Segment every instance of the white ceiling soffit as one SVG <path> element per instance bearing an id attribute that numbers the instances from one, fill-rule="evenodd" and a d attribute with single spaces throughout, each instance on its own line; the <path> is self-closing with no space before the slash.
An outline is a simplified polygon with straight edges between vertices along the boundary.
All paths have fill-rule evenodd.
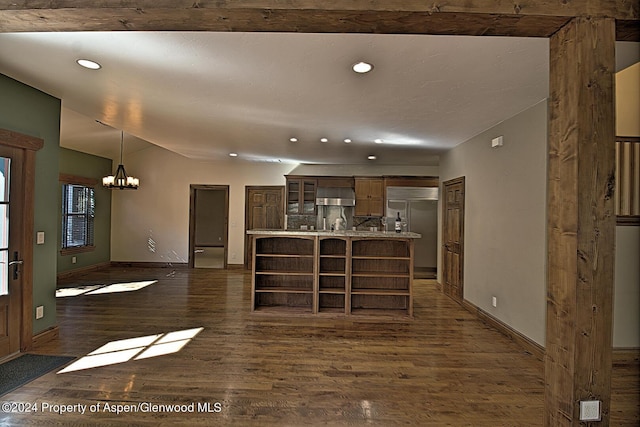
<path id="1" fill-rule="evenodd" d="M 121 129 L 125 131 L 125 152 L 143 149 L 150 143 L 191 158 L 207 160 L 227 158 L 230 152 L 239 153 L 238 159 L 306 163 L 349 164 L 369 162 L 367 156 L 374 153 L 379 164 L 436 165 L 437 155 L 548 97 L 548 39 L 526 38 L 397 35 L 168 32 L 0 33 L 0 72 L 63 100 L 61 146 L 111 158 L 117 157 Z M 374 64 L 372 73 L 356 75 L 350 67 L 360 60 Z M 97 61 L 103 67 L 95 72 L 76 65 L 80 57 Z"/>

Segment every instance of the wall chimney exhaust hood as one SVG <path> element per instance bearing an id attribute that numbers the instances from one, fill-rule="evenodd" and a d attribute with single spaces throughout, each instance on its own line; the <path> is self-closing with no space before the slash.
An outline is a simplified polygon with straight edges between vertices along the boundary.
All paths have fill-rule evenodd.
<path id="1" fill-rule="evenodd" d="M 355 206 L 355 194 L 353 188 L 341 187 L 318 187 L 316 193 L 316 205 L 321 206 Z"/>

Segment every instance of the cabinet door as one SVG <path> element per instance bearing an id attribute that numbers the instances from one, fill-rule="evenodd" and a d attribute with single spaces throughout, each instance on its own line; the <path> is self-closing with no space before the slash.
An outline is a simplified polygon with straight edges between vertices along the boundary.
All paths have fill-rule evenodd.
<path id="1" fill-rule="evenodd" d="M 286 183 L 287 191 L 287 214 L 299 214 L 301 202 L 300 197 L 300 192 L 301 180 L 297 179 L 287 179 Z"/>
<path id="2" fill-rule="evenodd" d="M 382 217 L 384 214 L 384 188 L 383 179 L 371 179 L 369 184 L 370 188 L 369 210 L 371 216 L 375 216 Z"/>
<path id="3" fill-rule="evenodd" d="M 290 178 L 286 178 L 287 196 L 287 214 L 292 215 L 315 215 L 316 211 L 315 201 L 316 197 L 316 179 Z"/>
<path id="4" fill-rule="evenodd" d="M 357 178 L 355 181 L 355 193 L 356 197 L 355 216 L 383 216 L 384 212 L 384 188 L 383 179 L 377 178 Z"/>
<path id="5" fill-rule="evenodd" d="M 300 213 L 306 215 L 315 215 L 316 211 L 316 180 L 302 180 L 301 190 L 302 192 L 301 197 L 302 203 L 300 207 Z"/>
<path id="6" fill-rule="evenodd" d="M 354 216 L 369 216 L 369 179 L 355 178 L 355 203 Z"/>

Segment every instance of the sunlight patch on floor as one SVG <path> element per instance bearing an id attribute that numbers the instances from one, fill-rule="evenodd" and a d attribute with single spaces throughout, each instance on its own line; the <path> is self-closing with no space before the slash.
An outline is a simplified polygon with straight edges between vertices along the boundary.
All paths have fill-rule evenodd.
<path id="1" fill-rule="evenodd" d="M 200 327 L 191 329 L 114 341 L 110 342 L 91 352 L 85 356 L 56 373 L 60 374 L 127 362 L 131 360 L 137 360 L 175 353 L 179 351 L 192 339 L 205 328 Z"/>
<path id="2" fill-rule="evenodd" d="M 152 281 L 144 281 L 124 283 L 118 283 L 107 285 L 93 285 L 56 289 L 56 298 L 80 296 L 81 295 L 95 295 L 113 293 L 136 291 L 137 290 L 142 289 L 157 282 L 157 279 Z"/>

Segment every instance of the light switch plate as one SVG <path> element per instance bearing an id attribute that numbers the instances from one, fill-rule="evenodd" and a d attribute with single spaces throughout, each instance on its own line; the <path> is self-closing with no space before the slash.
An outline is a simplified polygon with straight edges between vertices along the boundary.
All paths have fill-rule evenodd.
<path id="1" fill-rule="evenodd" d="M 38 231 L 36 235 L 37 236 L 37 240 L 36 243 L 39 244 L 44 244 L 45 242 L 45 235 L 44 231 Z"/>

